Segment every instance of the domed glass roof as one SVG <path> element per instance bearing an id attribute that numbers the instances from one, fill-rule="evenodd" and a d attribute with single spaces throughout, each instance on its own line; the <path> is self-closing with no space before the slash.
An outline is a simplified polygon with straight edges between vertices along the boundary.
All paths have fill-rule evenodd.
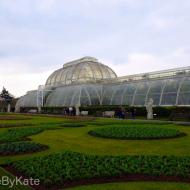
<path id="1" fill-rule="evenodd" d="M 117 77 L 116 73 L 110 68 L 107 66 L 99 62 L 96 58 L 90 57 L 83 57 L 83 58 L 70 62 L 67 63 L 63 65 L 63 68 L 57 70 L 50 75 L 46 82 L 46 86 L 50 86 L 65 85 L 74 83 L 93 82 L 99 81 L 103 79 L 112 79 Z"/>

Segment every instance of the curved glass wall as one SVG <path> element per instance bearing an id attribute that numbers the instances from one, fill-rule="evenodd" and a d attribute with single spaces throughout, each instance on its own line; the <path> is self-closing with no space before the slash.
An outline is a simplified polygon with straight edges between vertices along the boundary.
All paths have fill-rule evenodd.
<path id="1" fill-rule="evenodd" d="M 85 106 L 86 105 L 100 105 L 100 90 L 101 86 L 95 85 L 72 85 L 70 86 L 59 87 L 57 88 L 47 97 L 46 103 L 45 101 L 45 106 L 74 106 L 78 104 Z"/>
<path id="2" fill-rule="evenodd" d="M 148 100 L 152 98 L 155 106 L 178 106 L 176 105 L 185 106 L 190 106 L 190 76 L 186 76 L 184 77 L 166 78 L 157 80 L 153 80 L 134 82 L 127 82 L 111 84 L 93 84 L 71 85 L 63 86 L 54 88 L 52 91 L 47 91 L 50 89 L 44 89 L 44 106 L 74 106 L 78 104 L 83 106 L 90 105 L 120 105 L 141 106 L 145 106 Z M 21 107 L 37 107 L 37 91 L 30 91 L 24 96 L 19 99 L 16 106 L 17 111 Z"/>

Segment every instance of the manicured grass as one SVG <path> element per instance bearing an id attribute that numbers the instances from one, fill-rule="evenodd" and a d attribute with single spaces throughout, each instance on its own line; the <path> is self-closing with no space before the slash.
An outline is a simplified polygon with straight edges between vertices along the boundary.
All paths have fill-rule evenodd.
<path id="1" fill-rule="evenodd" d="M 180 183 L 175 183 L 159 182 L 153 183 L 155 182 L 129 182 L 127 183 L 111 183 L 94 185 L 82 186 L 73 188 L 69 188 L 69 190 L 189 190 L 190 188 L 190 184 Z"/>
<path id="2" fill-rule="evenodd" d="M 117 126 L 113 127 L 104 127 L 89 131 L 88 134 L 98 137 L 107 138 L 119 139 L 128 140 L 136 140 L 155 139 L 173 138 L 185 136 L 185 133 L 183 133 L 178 130 L 174 129 L 170 129 L 158 127 L 148 127 L 142 126 L 144 127 L 134 126 L 128 126 L 122 127 Z"/>
<path id="3" fill-rule="evenodd" d="M 31 128 L 43 128 L 43 130 L 38 133 L 31 133 L 23 136 L 25 137 L 29 137 L 33 142 L 48 145 L 50 149 L 32 154 L 12 156 L 6 156 L 0 157 L 0 163 L 4 164 L 8 162 L 19 160 L 24 160 L 61 152 L 66 151 L 71 151 L 94 155 L 112 155 L 116 156 L 121 155 L 156 155 L 160 156 L 165 155 L 169 156 L 172 155 L 179 157 L 190 156 L 190 128 L 186 126 L 178 125 L 171 122 L 163 121 L 146 121 L 109 119 L 85 120 L 78 120 L 66 119 L 58 117 L 34 116 L 29 115 L 23 117 L 29 117 L 32 119 L 24 120 L 2 120 L 0 124 L 25 124 L 22 128 L 16 127 L 13 129 L 17 130 L 30 128 L 29 124 L 36 125 Z M 126 127 L 124 126 L 147 127 L 159 127 L 178 130 L 187 134 L 187 136 L 175 139 L 149 140 L 128 140 L 108 139 L 98 138 L 88 135 L 88 131 L 99 129 L 103 127 Z M 111 184 L 99 185 L 84 187 L 86 188 L 101 189 L 100 185 L 105 187 L 103 189 L 109 188 L 112 189 L 142 189 L 155 188 L 155 190 L 162 189 L 190 189 L 188 185 L 180 183 L 122 183 L 115 186 Z M 74 122 L 76 126 L 79 121 L 81 125 L 85 124 L 85 127 L 63 127 L 65 125 L 71 126 Z M 0 128 L 0 133 L 6 134 L 8 129 L 4 128 Z M 15 140 L 22 140 L 23 135 Z M 15 139 L 13 134 L 11 138 Z M 50 128 L 47 131 L 46 128 Z M 128 184 L 134 184 L 129 186 Z"/>
<path id="4" fill-rule="evenodd" d="M 78 128 L 62 128 L 61 130 L 57 130 L 45 131 L 37 135 L 31 137 L 33 141 L 43 144 L 47 144 L 50 148 L 47 153 L 52 153 L 61 151 L 66 150 L 70 150 L 78 152 L 88 153 L 95 154 L 99 154 L 119 155 L 134 154 L 132 155 L 145 154 L 168 155 L 178 155 L 176 156 L 190 155 L 190 145 L 189 147 L 190 139 L 190 128 L 179 126 L 173 124 L 168 125 L 162 125 L 162 127 L 172 129 L 176 129 L 187 134 L 187 136 L 179 138 L 173 139 L 166 139 L 150 141 L 151 140 L 126 140 L 108 139 L 104 139 L 95 137 L 88 135 L 88 131 L 99 128 L 101 128 L 101 125 L 95 126 L 90 126 Z M 137 126 L 141 127 L 146 126 L 155 127 L 158 125 L 148 124 L 140 124 L 133 123 L 133 126 Z M 126 126 L 127 122 L 124 123 Z"/>
<path id="5" fill-rule="evenodd" d="M 65 127 L 59 127 L 62 129 L 55 129 L 65 123 L 71 123 L 73 120 L 67 120 L 62 118 L 58 118 L 37 116 L 33 116 L 30 122 L 36 125 L 36 127 L 49 127 L 55 130 L 47 130 L 29 137 L 33 141 L 42 144 L 48 145 L 51 148 L 45 151 L 33 154 L 28 155 L 8 156 L 4 157 L 0 157 L 0 163 L 6 163 L 7 161 L 23 159 L 30 157 L 45 155 L 55 153 L 62 151 L 71 151 L 87 153 L 99 155 L 136 155 L 141 154 L 145 155 L 149 154 L 160 155 L 172 155 L 181 156 L 186 155 L 186 156 L 190 155 L 190 148 L 189 144 L 190 140 L 190 128 L 183 126 L 178 126 L 170 123 L 168 124 L 156 121 L 155 123 L 151 124 L 153 122 L 145 122 L 128 120 L 98 119 L 95 121 L 93 121 L 93 125 L 88 124 L 86 127 L 73 128 Z M 93 137 L 88 135 L 88 131 L 102 127 L 101 123 L 107 123 L 106 127 L 113 126 L 123 126 L 130 125 L 142 127 L 144 126 L 148 127 L 159 126 L 166 128 L 172 129 L 176 129 L 186 133 L 188 135 L 179 139 L 157 140 L 152 141 L 146 140 L 126 140 L 104 139 Z M 0 133 L 8 130 L 6 129 L 0 129 Z M 26 126 L 21 128 L 27 128 Z M 97 122 L 97 125 L 94 123 Z"/>

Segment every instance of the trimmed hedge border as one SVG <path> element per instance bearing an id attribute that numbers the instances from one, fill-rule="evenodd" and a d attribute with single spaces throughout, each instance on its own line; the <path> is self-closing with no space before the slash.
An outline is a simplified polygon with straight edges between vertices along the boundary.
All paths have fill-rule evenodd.
<path id="1" fill-rule="evenodd" d="M 109 127 L 99 128 L 89 131 L 88 134 L 97 137 L 108 138 L 112 139 L 129 140 L 150 140 L 165 139 L 181 137 L 186 136 L 186 134 L 174 129 L 163 128 L 159 127 L 151 127 L 129 126 L 125 126 L 123 127 Z"/>

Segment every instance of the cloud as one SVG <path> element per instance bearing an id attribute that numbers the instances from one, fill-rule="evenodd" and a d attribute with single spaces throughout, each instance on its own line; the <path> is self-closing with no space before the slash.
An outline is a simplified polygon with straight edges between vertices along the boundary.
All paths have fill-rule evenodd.
<path id="1" fill-rule="evenodd" d="M 123 76 L 132 74 L 136 74 L 149 72 L 154 71 L 158 71 L 176 68 L 184 66 L 190 66 L 189 62 L 190 58 L 189 49 L 183 48 L 179 48 L 169 54 L 162 56 L 149 53 L 133 53 L 128 55 L 125 62 L 123 62 L 119 64 L 117 64 L 108 60 L 106 61 L 107 60 L 103 61 L 109 65 L 109 66 L 115 70 L 118 75 L 119 76 Z"/>
<path id="2" fill-rule="evenodd" d="M 38 73 L 34 73 L 28 74 L 30 73 L 24 74 L 25 73 L 19 74 L 18 73 L 16 74 L 8 75 L 4 76 L 0 75 L 0 86 L 3 87 L 3 86 L 11 92 L 14 96 L 18 97 L 24 94 L 28 91 L 32 90 L 36 90 L 40 84 L 44 85 L 47 78 L 50 75 L 51 71 L 47 72 L 47 71 L 45 72 Z"/>
<path id="3" fill-rule="evenodd" d="M 28 90 L 36 88 L 40 84 L 44 84 L 46 79 L 50 73 L 59 68 L 67 61 L 79 58 L 87 55 L 96 57 L 111 67 L 120 75 L 132 74 L 189 65 L 190 57 L 190 40 L 189 36 L 190 30 L 189 22 L 190 18 L 190 1 L 166 0 L 155 1 L 149 0 L 77 0 L 0 0 L 0 7 L 0 86 L 7 86 L 13 94 L 22 95 Z"/>

